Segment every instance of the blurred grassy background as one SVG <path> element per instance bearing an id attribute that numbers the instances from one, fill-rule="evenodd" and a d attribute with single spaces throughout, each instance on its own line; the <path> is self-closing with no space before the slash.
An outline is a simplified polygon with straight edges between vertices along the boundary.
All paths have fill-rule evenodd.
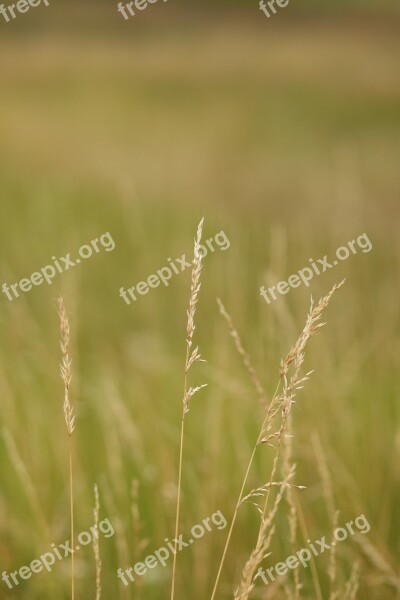
<path id="1" fill-rule="evenodd" d="M 229 309 L 270 393 L 276 388 L 279 360 L 295 340 L 305 320 L 311 293 L 317 298 L 345 276 L 348 280 L 327 311 L 328 325 L 310 345 L 306 369 L 317 369 L 294 409 L 296 479 L 308 488 L 298 496 L 311 539 L 329 535 L 331 525 L 324 503 L 313 435 L 318 433 L 331 474 L 341 524 L 364 511 L 372 527 L 368 538 L 387 566 L 377 565 L 350 539 L 337 552 L 343 581 L 357 557 L 362 561 L 361 600 L 398 599 L 400 470 L 399 385 L 399 237 L 399 19 L 397 3 L 358 2 L 317 7 L 315 3 L 291 4 L 272 20 L 263 17 L 255 4 L 247 7 L 221 2 L 213 8 L 180 7 L 172 3 L 151 6 L 141 16 L 125 23 L 112 4 L 56 4 L 21 15 L 13 24 L 0 24 L 0 141 L 2 216 L 0 222 L 1 282 L 15 283 L 49 263 L 51 256 L 63 256 L 108 230 L 117 244 L 115 251 L 98 255 L 10 303 L 2 294 L 0 317 L 1 440 L 0 557 L 2 569 L 13 571 L 68 538 L 67 444 L 63 419 L 55 297 L 65 294 L 73 335 L 73 399 L 77 406 L 76 457 L 76 531 L 87 530 L 92 523 L 93 482 L 100 484 L 103 517 L 110 517 L 118 535 L 101 543 L 104 598 L 166 598 L 169 590 L 169 569 L 151 571 L 140 589 L 119 589 L 115 571 L 138 560 L 133 534 L 130 491 L 132 479 L 140 480 L 140 504 L 149 553 L 172 536 L 185 342 L 185 322 L 190 283 L 189 272 L 127 306 L 119 296 L 119 288 L 134 285 L 165 265 L 168 258 L 190 253 L 197 223 L 204 214 L 206 238 L 223 229 L 231 241 L 230 249 L 206 258 L 198 318 L 198 342 L 208 364 L 198 367 L 194 377 L 210 386 L 194 399 L 189 419 L 184 474 L 183 531 L 219 509 L 229 518 L 261 420 L 257 400 L 231 344 L 214 299 L 219 295 Z M 359 254 L 269 306 L 259 296 L 259 286 L 277 282 L 365 231 L 374 245 L 370 254 Z M 178 597 L 208 598 L 226 533 L 218 532 L 205 537 L 179 558 Z M 258 518 L 250 507 L 242 512 L 219 594 L 228 599 L 254 541 Z M 0 598 L 69 598 L 67 561 L 49 574 L 36 575 L 10 593 L 2 582 Z M 94 567 L 91 547 L 78 554 L 78 599 L 94 596 Z M 271 564 L 291 554 L 283 508 Z M 250 485 L 263 484 L 271 464 L 271 450 L 261 449 Z M 328 598 L 327 555 L 315 562 L 324 598 Z M 308 570 L 302 573 L 305 598 L 316 598 Z"/>

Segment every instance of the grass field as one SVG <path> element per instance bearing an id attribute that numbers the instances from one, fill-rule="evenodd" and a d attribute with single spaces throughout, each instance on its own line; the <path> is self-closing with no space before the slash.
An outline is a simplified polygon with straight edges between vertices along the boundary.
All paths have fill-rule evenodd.
<path id="1" fill-rule="evenodd" d="M 205 239 L 223 230 L 231 247 L 205 257 L 197 316 L 196 340 L 207 363 L 193 367 L 192 384 L 209 383 L 194 399 L 187 421 L 182 494 L 182 533 L 220 509 L 229 522 L 247 464 L 263 418 L 257 396 L 236 352 L 215 300 L 222 298 L 271 398 L 279 377 L 279 362 L 295 342 L 305 322 L 311 295 L 317 299 L 346 277 L 325 313 L 327 324 L 307 347 L 305 371 L 316 370 L 293 406 L 293 456 L 297 465 L 296 482 L 307 488 L 294 492 L 300 525 L 297 548 L 306 540 L 332 536 L 332 516 L 321 471 L 328 472 L 340 525 L 364 513 L 372 529 L 358 541 L 349 539 L 337 548 L 337 585 L 345 584 L 356 561 L 361 562 L 359 600 L 400 599 L 399 553 L 400 549 L 399 300 L 399 219 L 400 81 L 397 58 L 400 48 L 397 20 L 281 20 L 274 25 L 259 20 L 211 19 L 165 25 L 159 22 L 119 34 L 114 23 L 109 35 L 70 33 L 51 34 L 47 27 L 0 38 L 0 191 L 2 199 L 0 226 L 1 284 L 17 282 L 50 263 L 52 256 L 76 255 L 80 246 L 108 231 L 116 244 L 115 251 L 101 253 L 10 302 L 2 293 L 0 316 L 1 471 L 0 522 L 1 570 L 14 571 L 69 538 L 68 441 L 63 420 L 57 296 L 63 293 L 71 325 L 72 399 L 77 417 L 74 442 L 75 532 L 93 525 L 94 482 L 100 487 L 100 518 L 109 518 L 116 535 L 101 541 L 103 599 L 169 599 L 172 561 L 126 588 L 117 580 L 117 568 L 127 568 L 174 537 L 175 510 L 187 308 L 190 290 L 190 269 L 128 306 L 119 295 L 120 286 L 130 287 L 166 265 L 168 258 L 192 253 L 197 223 L 205 216 Z M 209 599 L 227 533 L 224 529 L 208 534 L 178 556 L 176 598 Z M 260 297 L 260 286 L 276 283 L 363 233 L 372 241 L 372 252 L 357 254 L 269 305 Z M 259 523 L 257 511 L 250 504 L 241 508 L 217 597 L 229 599 L 255 541 Z M 67 558 L 48 573 L 39 573 L 10 590 L 0 581 L 0 598 L 35 600 L 71 598 Z M 330 599 L 328 552 L 300 571 L 303 599 Z M 95 564 L 91 545 L 76 554 L 76 598 L 95 598 Z M 269 564 L 284 560 L 293 552 L 288 539 L 287 504 L 279 508 Z M 274 453 L 267 445 L 258 449 L 247 491 L 268 481 Z M 253 598 L 285 598 L 283 587 L 265 588 L 258 582 Z M 139 481 L 140 533 L 136 523 L 131 483 Z M 149 541 L 142 550 L 136 536 Z"/>

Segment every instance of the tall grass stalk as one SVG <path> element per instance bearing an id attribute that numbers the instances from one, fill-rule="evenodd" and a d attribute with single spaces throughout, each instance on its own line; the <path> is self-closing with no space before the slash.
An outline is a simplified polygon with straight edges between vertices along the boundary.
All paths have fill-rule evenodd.
<path id="1" fill-rule="evenodd" d="M 95 560 L 96 572 L 96 593 L 95 600 L 101 600 L 101 575 L 102 565 L 100 555 L 99 534 L 99 517 L 100 505 L 98 487 L 96 483 L 94 486 L 94 491 L 95 501 L 93 514 L 94 516 L 94 524 L 96 533 L 93 537 L 93 548 Z"/>
<path id="2" fill-rule="evenodd" d="M 70 402 L 69 395 L 72 374 L 71 373 L 71 361 L 69 352 L 70 346 L 70 328 L 63 297 L 58 297 L 58 310 L 60 321 L 61 340 L 60 343 L 62 355 L 61 365 L 61 376 L 64 383 L 64 403 L 63 408 L 69 442 L 69 484 L 70 506 L 70 525 L 71 547 L 74 548 L 74 505 L 73 482 L 73 434 L 75 427 L 75 418 L 73 408 Z M 71 600 L 75 600 L 75 581 L 74 558 L 74 552 L 71 555 Z"/>
<path id="3" fill-rule="evenodd" d="M 254 572 L 263 559 L 273 533 L 271 515 L 275 515 L 277 508 L 282 496 L 280 491 L 268 517 L 266 516 L 271 489 L 274 485 L 274 478 L 277 470 L 279 454 L 287 423 L 288 418 L 296 393 L 308 379 L 311 373 L 307 373 L 304 377 L 300 377 L 300 371 L 304 361 L 307 341 L 325 324 L 320 322 L 323 311 L 328 305 L 333 294 L 343 285 L 344 281 L 339 284 L 335 284 L 329 293 L 318 301 L 316 307 L 311 300 L 311 307 L 304 327 L 298 339 L 285 358 L 281 363 L 278 383 L 275 392 L 269 405 L 258 437 L 252 452 L 245 474 L 234 511 L 212 593 L 211 600 L 215 598 L 224 564 L 239 510 L 243 500 L 244 491 L 258 446 L 262 444 L 272 445 L 275 449 L 275 453 L 269 482 L 264 486 L 265 492 L 265 499 L 260 527 L 255 548 L 252 552 L 244 568 L 240 585 L 235 594 L 236 600 L 246 600 L 253 588 Z M 277 431 L 271 433 L 276 417 L 280 412 L 282 420 Z M 287 486 L 289 480 L 293 475 L 294 469 L 282 484 Z M 222 314 L 227 313 L 221 303 L 220 308 Z M 289 377 L 289 370 L 293 366 L 293 372 Z"/>
<path id="4" fill-rule="evenodd" d="M 200 249 L 204 218 L 202 218 L 197 229 L 197 234 L 194 243 L 194 255 L 191 282 L 191 289 L 189 307 L 187 312 L 186 349 L 186 355 L 184 373 L 184 387 L 182 407 L 178 476 L 177 501 L 176 506 L 175 533 L 175 549 L 173 561 L 173 565 L 171 591 L 171 600 L 173 600 L 175 595 L 177 551 L 177 541 L 179 530 L 181 499 L 182 470 L 183 464 L 184 438 L 185 430 L 185 418 L 189 410 L 192 396 L 206 385 L 202 385 L 194 388 L 188 386 L 188 374 L 191 367 L 196 361 L 202 361 L 198 346 L 192 350 L 194 333 L 196 328 L 194 321 L 199 292 L 201 287 L 200 279 L 202 268 L 202 256 Z"/>

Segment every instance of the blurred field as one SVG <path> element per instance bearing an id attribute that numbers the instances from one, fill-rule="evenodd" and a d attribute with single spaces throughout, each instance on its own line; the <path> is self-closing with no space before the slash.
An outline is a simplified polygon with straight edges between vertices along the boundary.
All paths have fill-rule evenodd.
<path id="1" fill-rule="evenodd" d="M 305 370 L 316 369 L 294 409 L 296 480 L 308 488 L 297 495 L 310 538 L 330 534 L 331 523 L 326 510 L 313 440 L 318 433 L 330 473 L 341 524 L 364 512 L 372 527 L 367 537 L 382 562 L 369 558 L 352 539 L 338 548 L 339 578 L 345 582 L 356 559 L 361 560 L 360 600 L 399 599 L 400 504 L 399 348 L 399 206 L 400 95 L 398 18 L 295 19 L 282 15 L 276 23 L 250 18 L 155 21 L 119 33 L 116 23 L 85 35 L 80 31 L 52 32 L 48 24 L 0 38 L 0 189 L 3 213 L 0 222 L 1 282 L 14 283 L 47 265 L 52 255 L 61 256 L 109 230 L 117 249 L 94 257 L 10 303 L 2 293 L 0 350 L 1 436 L 0 557 L 2 571 L 18 569 L 68 537 L 67 441 L 63 419 L 56 296 L 62 291 L 69 311 L 73 338 L 73 400 L 77 408 L 76 453 L 76 531 L 86 530 L 93 522 L 93 483 L 99 483 L 103 517 L 111 518 L 117 536 L 101 541 L 104 599 L 169 598 L 170 567 L 155 570 L 144 578 L 142 590 L 119 588 L 115 570 L 138 561 L 132 526 L 131 480 L 139 479 L 143 534 L 149 541 L 145 556 L 173 534 L 187 304 L 191 280 L 188 272 L 129 306 L 119 297 L 118 288 L 132 286 L 166 264 L 167 258 L 191 252 L 197 223 L 204 214 L 206 238 L 224 229 L 232 246 L 206 258 L 198 315 L 197 339 L 207 364 L 196 367 L 195 379 L 210 386 L 195 397 L 188 421 L 182 508 L 184 531 L 219 509 L 229 519 L 262 417 L 257 398 L 235 353 L 215 301 L 220 295 L 231 314 L 270 394 L 275 390 L 280 360 L 301 331 L 312 294 L 316 299 L 345 276 L 348 280 L 327 311 L 328 324 L 310 344 Z M 178 598 L 209 598 L 226 532 L 207 535 L 178 558 Z M 268 306 L 259 295 L 260 285 L 273 284 L 364 232 L 374 244 L 370 254 L 359 254 Z M 252 506 L 242 510 L 218 597 L 228 599 L 253 544 L 258 524 Z M 50 574 L 37 574 L 10 593 L 1 581 L 0 599 L 69 598 L 68 562 L 64 561 Z M 94 562 L 90 546 L 77 554 L 77 598 L 94 598 Z M 288 557 L 286 506 L 282 505 L 272 558 L 273 563 Z M 262 447 L 249 486 L 262 485 L 271 469 L 272 451 Z M 328 555 L 315 560 L 323 598 L 329 599 Z M 305 598 L 316 598 L 309 569 L 302 571 Z M 284 598 L 282 590 L 269 597 Z"/>

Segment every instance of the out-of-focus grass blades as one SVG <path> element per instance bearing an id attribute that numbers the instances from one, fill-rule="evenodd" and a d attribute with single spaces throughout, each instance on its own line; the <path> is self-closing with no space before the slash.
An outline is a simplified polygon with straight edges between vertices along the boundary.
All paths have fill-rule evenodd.
<path id="1" fill-rule="evenodd" d="M 139 561 L 132 520 L 132 480 L 140 480 L 139 504 L 148 554 L 173 535 L 187 303 L 190 285 L 189 269 L 127 307 L 118 290 L 134 285 L 167 264 L 167 259 L 191 253 L 196 225 L 205 214 L 205 238 L 224 230 L 232 245 L 205 258 L 196 334 L 206 365 L 201 366 L 201 381 L 210 384 L 194 402 L 187 425 L 182 504 L 182 527 L 186 530 L 219 509 L 229 518 L 262 417 L 256 396 L 236 355 L 215 300 L 222 297 L 270 394 L 277 380 L 279 361 L 298 336 L 309 308 L 310 294 L 317 298 L 346 276 L 347 282 L 326 313 L 328 324 L 310 344 L 305 367 L 316 371 L 293 409 L 296 482 L 308 487 L 297 495 L 310 539 L 331 535 L 331 515 L 326 513 L 321 477 L 316 465 L 316 432 L 326 458 L 341 524 L 364 512 L 371 524 L 367 550 L 351 539 L 338 548 L 338 578 L 344 582 L 357 558 L 361 561 L 360 599 L 387 600 L 398 597 L 399 461 L 398 357 L 399 187 L 397 158 L 400 145 L 398 51 L 395 16 L 385 24 L 380 18 L 305 21 L 279 15 L 277 21 L 214 19 L 212 9 L 208 18 L 185 28 L 146 21 L 145 34 L 136 23 L 116 37 L 119 25 L 103 22 L 100 36 L 96 31 L 54 34 L 49 11 L 41 31 L 7 30 L 0 42 L 1 93 L 0 98 L 0 250 L 1 284 L 16 282 L 61 257 L 109 230 L 117 245 L 113 252 L 102 252 L 11 302 L 1 293 L 0 328 L 1 453 L 0 559 L 3 570 L 16 570 L 68 538 L 67 442 L 62 410 L 63 390 L 59 374 L 60 353 L 56 298 L 63 293 L 71 323 L 73 370 L 71 397 L 76 410 L 75 467 L 76 532 L 93 525 L 93 483 L 100 485 L 100 518 L 110 517 L 117 535 L 101 542 L 103 598 L 165 598 L 169 592 L 170 566 L 149 571 L 139 587 L 119 588 L 115 570 Z M 225 539 L 223 531 L 206 536 L 178 557 L 177 598 L 208 599 Z M 360 253 L 268 306 L 258 293 L 262 284 L 274 284 L 365 231 L 374 245 L 370 254 Z M 218 597 L 230 598 L 259 526 L 251 506 L 242 509 Z M 48 572 L 35 575 L 11 591 L 1 581 L 0 598 L 70 598 L 67 559 Z M 95 565 L 91 546 L 76 554 L 77 598 L 94 596 Z M 272 563 L 291 555 L 284 509 L 278 519 Z M 271 467 L 272 451 L 259 452 L 248 489 L 262 484 Z M 316 558 L 316 568 L 324 599 L 329 597 L 328 556 Z M 304 598 L 316 598 L 309 568 L 301 572 Z"/>

